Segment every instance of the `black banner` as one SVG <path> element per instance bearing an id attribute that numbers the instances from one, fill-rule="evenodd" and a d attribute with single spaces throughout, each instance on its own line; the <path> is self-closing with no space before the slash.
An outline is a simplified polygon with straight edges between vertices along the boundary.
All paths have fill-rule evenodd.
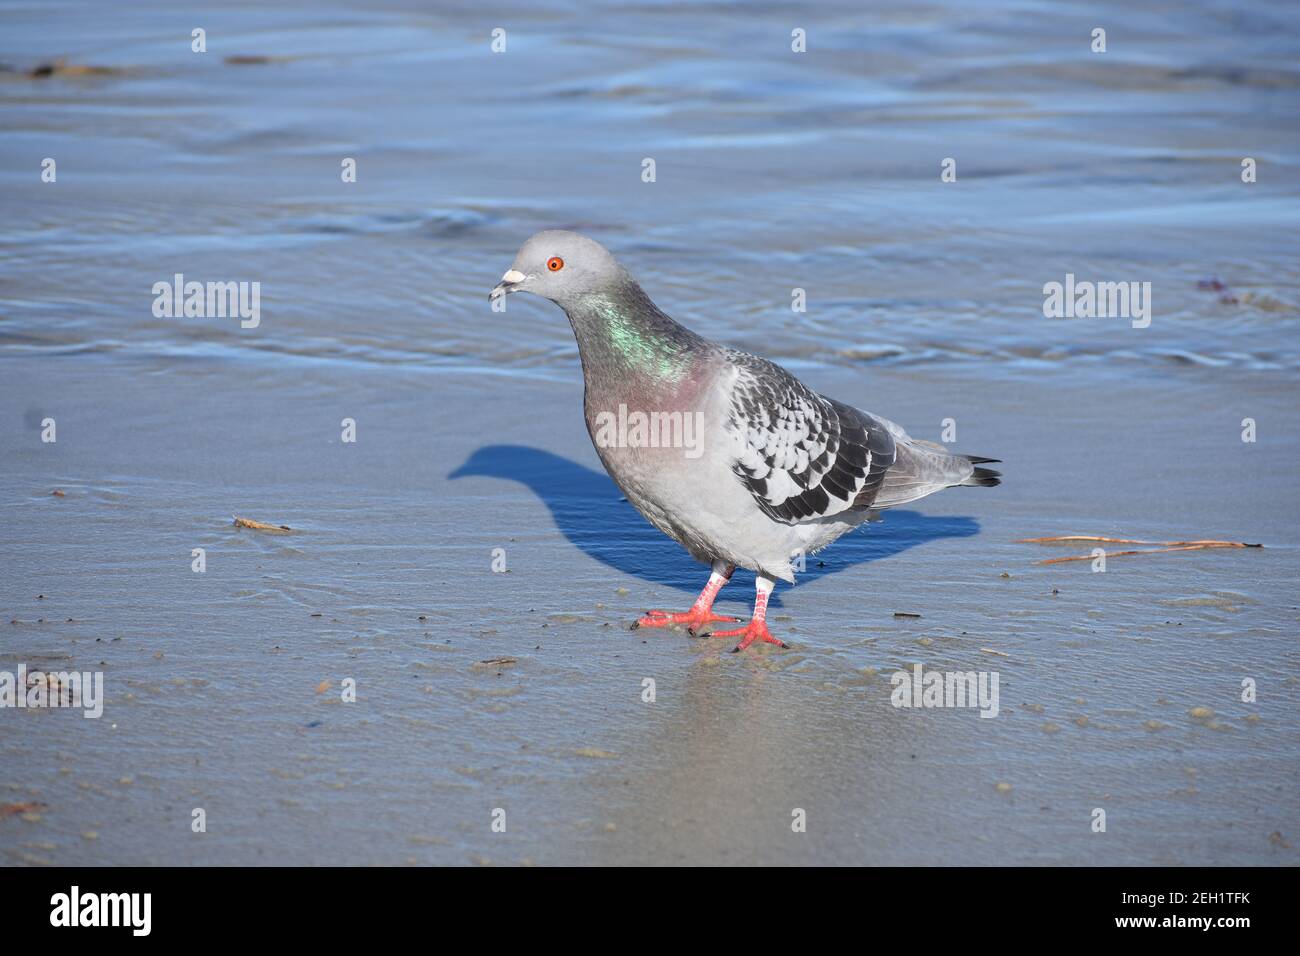
<path id="1" fill-rule="evenodd" d="M 568 873 L 562 897 L 552 876 L 527 870 L 164 869 L 53 869 L 1 871 L 0 911 L 12 939 L 28 939 L 31 934 L 177 942 L 231 940 L 302 939 L 305 932 L 333 932 L 341 922 L 405 932 L 434 917 L 442 904 L 458 901 L 454 910 L 441 911 L 447 921 L 490 918 L 493 926 L 551 926 L 559 918 L 662 931 L 666 922 L 698 923 L 701 905 L 766 917 L 782 916 L 804 927 L 814 912 L 828 928 L 857 920 L 878 942 L 880 929 L 894 927 L 913 941 L 932 932 L 937 944 L 985 939 L 1028 940 L 1045 931 L 1074 940 L 1100 937 L 1184 943 L 1199 938 L 1230 946 L 1260 929 L 1279 930 L 1294 871 L 1286 869 L 885 869 L 635 873 L 629 870 L 602 874 L 599 883 Z"/>

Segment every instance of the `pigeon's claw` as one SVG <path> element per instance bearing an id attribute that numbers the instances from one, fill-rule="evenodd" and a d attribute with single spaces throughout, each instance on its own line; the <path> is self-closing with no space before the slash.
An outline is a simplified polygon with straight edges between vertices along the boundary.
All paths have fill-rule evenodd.
<path id="1" fill-rule="evenodd" d="M 699 628 L 718 622 L 738 622 L 739 618 L 732 616 L 716 614 L 709 610 L 691 608 L 688 612 L 672 613 L 661 610 L 650 610 L 633 624 L 633 629 L 644 627 L 659 628 L 680 624 L 686 625 L 690 634 L 694 636 Z"/>
<path id="2" fill-rule="evenodd" d="M 764 619 L 755 618 L 744 628 L 726 631 L 720 631 L 712 632 L 710 636 L 720 638 L 741 637 L 740 641 L 731 653 L 738 653 L 750 647 L 755 641 L 774 644 L 783 649 L 788 649 L 788 645 L 771 634 Z"/>

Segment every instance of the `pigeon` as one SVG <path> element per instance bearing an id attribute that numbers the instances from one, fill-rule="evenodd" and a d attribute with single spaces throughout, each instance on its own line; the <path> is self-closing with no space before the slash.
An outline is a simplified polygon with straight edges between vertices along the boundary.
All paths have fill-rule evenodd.
<path id="1" fill-rule="evenodd" d="M 943 445 L 910 437 L 898 424 L 814 392 L 781 365 L 711 341 L 680 324 L 656 306 L 626 268 L 600 244 L 575 232 L 547 229 L 528 238 L 489 299 L 525 291 L 550 300 L 566 313 L 577 341 L 584 380 L 584 415 L 596 452 L 613 481 L 644 517 L 712 570 L 696 602 L 684 613 L 649 610 L 632 627 L 659 628 L 685 624 L 691 634 L 740 639 L 732 651 L 744 651 L 757 641 L 787 647 L 766 626 L 767 603 L 777 580 L 793 583 L 796 565 L 885 509 L 906 504 L 952 486 L 998 486 L 1001 473 L 983 466 L 999 460 L 951 453 Z M 710 625 L 741 620 L 712 612 L 715 599 L 738 566 L 756 573 L 753 615 L 745 627 L 716 631 Z"/>

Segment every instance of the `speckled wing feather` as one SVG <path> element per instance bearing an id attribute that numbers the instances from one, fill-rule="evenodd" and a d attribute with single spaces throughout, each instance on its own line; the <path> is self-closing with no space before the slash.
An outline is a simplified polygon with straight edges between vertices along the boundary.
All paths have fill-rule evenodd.
<path id="1" fill-rule="evenodd" d="M 737 372 L 732 388 L 729 427 L 738 445 L 732 469 L 749 490 L 762 511 L 772 519 L 787 524 L 831 516 L 852 508 L 870 507 L 896 455 L 895 439 L 886 425 L 867 414 L 813 392 L 779 366 L 747 353 L 730 350 L 725 355 Z"/>

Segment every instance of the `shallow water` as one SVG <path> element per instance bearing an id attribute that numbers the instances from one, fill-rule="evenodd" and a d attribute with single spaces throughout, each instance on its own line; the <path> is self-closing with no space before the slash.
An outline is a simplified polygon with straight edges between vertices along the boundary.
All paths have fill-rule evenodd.
<path id="1" fill-rule="evenodd" d="M 1293 863 L 1300 832 L 1296 624 L 1298 312 L 1297 12 L 1266 4 L 1196 4 L 1173 13 L 1107 6 L 929 4 L 864 16 L 848 3 L 798 15 L 774 5 L 492 8 L 404 3 L 198 6 L 11 5 L 0 17 L 0 168 L 0 472 L 6 532 L 0 542 L 1 669 L 48 663 L 106 672 L 106 716 L 0 710 L 1 801 L 44 803 L 33 819 L 0 817 L 4 863 L 367 862 Z M 638 517 L 601 473 L 582 424 L 576 350 L 564 319 L 550 304 L 514 296 L 505 316 L 490 312 L 485 296 L 529 233 L 551 225 L 579 228 L 611 246 L 663 308 L 704 334 L 782 360 L 818 389 L 893 418 L 926 439 L 955 417 L 961 449 L 1006 460 L 1002 488 L 939 494 L 841 541 L 773 604 L 774 625 L 794 650 L 730 656 L 720 643 L 624 629 L 643 608 L 688 603 L 703 571 Z M 891 708 L 889 674 L 912 663 L 1001 673 L 1001 715 Z M 1013 539 L 1055 533 L 1265 542 L 1265 550 L 1112 558 L 1104 575 Z M 262 323 L 153 317 L 151 286 L 180 272 L 190 279 L 262 282 Z M 1152 283 L 1153 322 L 1044 318 L 1042 286 L 1065 278 Z M 58 57 L 114 73 L 32 79 L 23 72 Z M 235 514 L 292 526 L 284 537 L 234 529 Z M 751 580 L 738 574 L 723 603 L 744 614 Z M 789 52 L 792 27 L 808 29 L 808 54 Z M 1108 27 L 1108 53 L 1087 49 L 1095 25 Z M 1258 183 L 1240 182 L 1241 157 L 1258 159 Z M 339 442 L 341 418 L 358 420 L 358 443 Z M 507 29 L 507 53 L 488 51 L 491 27 Z M 358 703 L 338 701 L 342 678 L 358 680 Z M 208 30 L 208 54 L 189 51 L 194 26 Z M 341 158 L 358 159 L 358 182 L 340 182 Z M 209 832 L 190 833 L 192 808 L 208 810 Z M 957 158 L 957 182 L 939 182 L 942 158 Z M 44 417 L 57 418 L 58 442 L 39 442 Z M 207 573 L 189 571 L 194 547 L 208 549 Z M 794 807 L 808 810 L 808 833 L 790 832 Z M 45 156 L 58 160 L 57 183 L 39 181 Z M 1095 807 L 1108 809 L 1107 833 L 1089 831 Z M 808 312 L 791 312 L 791 289 L 806 289 Z M 1258 442 L 1239 440 L 1244 417 L 1258 422 Z M 490 832 L 495 807 L 507 809 L 507 833 Z M 1258 702 L 1239 699 L 1245 677 L 1259 683 Z M 490 573 L 499 546 L 511 573 Z M 244 66 L 226 56 L 283 58 Z"/>

